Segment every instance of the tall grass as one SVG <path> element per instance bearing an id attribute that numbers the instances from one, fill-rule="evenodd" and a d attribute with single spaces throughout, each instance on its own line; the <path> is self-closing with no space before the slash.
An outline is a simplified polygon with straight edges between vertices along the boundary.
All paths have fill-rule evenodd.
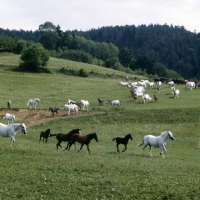
<path id="1" fill-rule="evenodd" d="M 145 89 L 152 98 L 155 93 L 159 98 L 157 102 L 151 101 L 145 104 L 140 100 L 134 103 L 128 88 L 122 88 L 118 84 L 121 79 L 84 78 L 67 76 L 55 73 L 46 75 L 42 74 L 16 73 L 9 71 L 11 62 L 15 67 L 18 62 L 11 59 L 0 57 L 0 64 L 4 62 L 0 69 L 0 90 L 1 94 L 0 103 L 0 108 L 4 109 L 9 98 L 12 102 L 12 107 L 19 108 L 27 108 L 26 104 L 28 99 L 38 97 L 42 102 L 38 104 L 37 109 L 47 109 L 51 106 L 57 106 L 62 109 L 68 98 L 77 101 L 84 99 L 90 102 L 89 111 L 85 111 L 86 115 L 78 118 L 55 119 L 45 124 L 39 124 L 28 128 L 28 132 L 25 136 L 18 132 L 16 136 L 16 142 L 13 148 L 9 147 L 10 142 L 8 138 L 0 138 L 0 160 L 1 178 L 0 199 L 101 199 L 198 199 L 200 194 L 200 183 L 199 152 L 200 146 L 199 137 L 200 119 L 199 115 L 200 107 L 198 103 L 200 95 L 199 89 L 191 91 L 178 84 L 176 88 L 180 90 L 180 99 L 174 99 L 168 86 L 164 84 L 161 88 L 161 92 L 157 93 L 156 89 Z M 85 146 L 79 153 L 73 147 L 68 151 L 56 150 L 56 138 L 51 136 L 47 144 L 39 143 L 39 132 L 51 128 L 53 133 L 67 133 L 72 129 L 80 127 L 83 135 L 96 131 L 100 142 L 91 141 L 90 148 L 91 154 L 89 155 Z M 149 157 L 149 148 L 145 148 L 145 155 L 141 156 L 142 148 L 135 148 L 137 144 L 141 142 L 143 136 L 149 134 L 158 135 L 165 130 L 170 130 L 175 137 L 175 141 L 167 141 L 167 152 L 164 160 L 159 154 L 159 149 L 153 148 L 153 157 Z M 117 153 L 116 144 L 112 139 L 118 136 L 125 136 L 128 132 L 132 134 L 133 140 L 129 141 L 128 148 L 124 153 Z M 123 102 L 121 107 L 112 107 L 104 102 L 104 106 L 98 106 L 97 97 L 108 99 L 119 99 Z M 64 64 L 63 60 L 54 59 L 54 65 L 52 69 Z M 105 114 L 88 116 L 88 112 L 105 111 Z M 60 143 L 65 148 L 66 142 Z M 71 65 L 66 60 L 66 65 Z M 121 144 L 120 151 L 124 148 Z M 77 144 L 77 150 L 81 146 Z"/>

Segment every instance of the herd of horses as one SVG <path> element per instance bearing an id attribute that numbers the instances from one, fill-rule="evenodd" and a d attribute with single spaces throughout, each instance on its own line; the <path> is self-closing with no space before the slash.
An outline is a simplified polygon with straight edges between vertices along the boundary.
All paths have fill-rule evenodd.
<path id="1" fill-rule="evenodd" d="M 90 151 L 89 146 L 91 140 L 94 139 L 98 142 L 98 137 L 96 133 L 96 132 L 85 135 L 81 135 L 81 130 L 79 127 L 78 129 L 74 129 L 69 132 L 70 133 L 64 134 L 66 133 L 51 134 L 51 129 L 47 129 L 46 131 L 41 131 L 39 141 L 40 143 L 42 136 L 43 138 L 43 144 L 45 139 L 47 144 L 47 142 L 49 137 L 55 136 L 58 142 L 56 145 L 57 151 L 59 146 L 62 150 L 68 150 L 68 152 L 73 144 L 76 150 L 76 142 L 80 143 L 81 145 L 80 150 L 79 148 L 78 153 L 83 147 L 85 144 L 87 147 L 88 152 L 90 155 Z M 148 144 L 150 148 L 150 156 L 152 156 L 152 147 L 155 147 L 160 148 L 160 156 L 161 154 L 164 159 L 164 153 L 167 152 L 166 147 L 166 142 L 168 138 L 172 140 L 174 140 L 173 134 L 169 131 L 164 131 L 158 136 L 148 135 L 144 136 L 144 137 L 141 144 L 137 145 L 136 147 L 143 145 L 143 156 L 144 154 L 144 150 Z M 120 153 L 119 146 L 121 144 L 125 146 L 124 150 L 122 150 L 122 153 L 126 151 L 129 139 L 133 140 L 132 136 L 129 132 L 125 137 L 116 137 L 112 139 L 112 141 L 116 141 L 116 144 L 117 152 Z M 61 145 L 61 142 L 64 142 L 62 141 L 68 142 L 66 147 L 64 149 Z"/>
<path id="2" fill-rule="evenodd" d="M 69 150 L 73 144 L 76 150 L 76 142 L 81 143 L 80 150 L 79 148 L 78 153 L 86 144 L 89 155 L 90 153 L 89 144 L 93 138 L 98 143 L 98 137 L 96 132 L 91 133 L 86 135 L 81 135 L 81 129 L 79 128 L 71 130 L 68 134 L 64 133 L 52 134 L 50 128 L 45 131 L 41 131 L 39 138 L 39 144 L 43 138 L 43 143 L 48 141 L 49 137 L 55 136 L 57 140 L 56 147 L 58 151 L 59 146 L 63 150 Z M 174 140 L 173 134 L 169 131 L 164 131 L 159 136 L 147 135 L 143 137 L 142 143 L 136 146 L 137 147 L 143 145 L 143 155 L 145 149 L 147 145 L 150 146 L 150 156 L 152 156 L 152 147 L 156 147 L 160 148 L 160 154 L 164 159 L 164 153 L 168 151 L 165 149 L 166 144 L 166 140 L 168 139 Z M 11 145 L 12 147 L 15 141 L 15 136 L 18 130 L 21 130 L 25 134 L 27 133 L 25 124 L 21 123 L 16 123 L 7 125 L 0 123 L 0 136 L 7 137 L 11 137 Z M 116 137 L 111 140 L 116 142 L 116 146 L 117 150 L 120 154 L 119 145 L 122 144 L 125 148 L 120 152 L 125 152 L 127 149 L 128 141 L 133 139 L 130 133 L 123 137 Z M 89 102 L 83 100 L 79 103 L 78 103 L 71 100 L 67 100 L 69 101 L 67 105 L 73 105 L 83 109 L 86 107 L 88 110 Z M 32 108 L 34 107 L 36 110 L 36 104 L 40 102 L 40 98 L 37 98 L 28 100 L 27 104 Z M 107 100 L 105 104 L 110 104 L 113 106 L 121 106 L 121 100 Z M 59 108 L 55 107 L 50 107 L 48 112 L 51 112 L 53 116 L 58 113 Z M 6 120 L 11 120 L 11 122 L 14 122 L 15 116 L 7 114 L 5 116 Z M 67 146 L 64 148 L 60 145 L 63 141 L 67 142 Z M 103 105 L 103 98 L 98 98 L 99 105 Z M 7 102 L 7 108 L 10 109 L 11 107 L 11 102 L 9 99 Z M 160 77 L 159 81 L 168 81 L 165 79 Z M 153 97 L 157 100 L 155 96 Z"/>

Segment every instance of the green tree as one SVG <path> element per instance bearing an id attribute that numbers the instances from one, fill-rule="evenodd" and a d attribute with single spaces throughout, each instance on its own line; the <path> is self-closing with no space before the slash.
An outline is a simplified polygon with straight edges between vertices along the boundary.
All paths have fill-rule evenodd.
<path id="1" fill-rule="evenodd" d="M 42 45 L 36 44 L 30 46 L 24 50 L 23 50 L 22 54 L 20 58 L 20 61 L 19 68 L 24 71 L 37 72 L 48 72 L 47 67 L 46 69 L 49 58 L 49 56 L 48 51 L 43 48 Z"/>
<path id="2" fill-rule="evenodd" d="M 133 58 L 132 55 L 132 50 L 131 50 L 127 48 L 122 48 L 121 50 L 120 48 L 119 55 L 119 59 L 120 63 L 126 67 L 129 67 L 131 63 Z"/>

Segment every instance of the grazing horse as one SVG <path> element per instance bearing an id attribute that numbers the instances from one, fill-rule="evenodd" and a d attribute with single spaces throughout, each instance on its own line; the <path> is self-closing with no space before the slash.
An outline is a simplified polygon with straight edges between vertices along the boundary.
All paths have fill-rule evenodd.
<path id="1" fill-rule="evenodd" d="M 47 129 L 46 131 L 41 131 L 40 136 L 39 143 L 40 143 L 42 136 L 43 138 L 43 142 L 44 144 L 44 140 L 45 138 L 47 144 L 48 138 L 51 134 L 51 129 Z"/>
<path id="2" fill-rule="evenodd" d="M 2 118 L 6 120 L 7 124 L 14 123 L 15 117 L 15 115 L 7 113 L 6 113 L 4 117 Z"/>
<path id="3" fill-rule="evenodd" d="M 102 105 L 103 105 L 103 100 L 104 102 L 103 98 L 98 98 L 99 106 Z"/>
<path id="4" fill-rule="evenodd" d="M 54 108 L 50 107 L 49 110 L 50 113 L 51 111 L 54 118 L 54 112 L 58 114 L 58 112 L 59 108 L 55 107 Z"/>
<path id="5" fill-rule="evenodd" d="M 17 131 L 21 129 L 21 131 L 25 134 L 27 133 L 25 124 L 23 123 L 18 123 L 7 125 L 0 123 L 0 136 L 5 137 L 10 137 L 11 141 L 11 147 L 12 147 L 15 141 L 15 138 L 14 138 L 17 132 Z"/>
<path id="6" fill-rule="evenodd" d="M 7 103 L 7 108 L 10 109 L 11 105 L 11 100 L 8 100 Z"/>
<path id="7" fill-rule="evenodd" d="M 109 102 L 110 105 L 115 106 L 120 106 L 121 105 L 121 101 L 119 100 L 107 100 L 106 103 L 107 105 Z"/>
<path id="8" fill-rule="evenodd" d="M 57 145 L 56 143 L 57 151 L 59 146 L 64 150 L 68 148 L 70 140 L 71 140 L 71 136 L 74 134 L 80 134 L 81 132 L 80 133 L 81 129 L 79 127 L 78 129 L 74 129 L 72 130 L 67 134 L 62 133 L 54 134 L 50 134 L 50 137 L 55 136 L 56 136 L 56 138 L 58 141 Z M 64 149 L 62 148 L 61 143 L 63 141 L 67 141 L 68 143 L 66 148 Z M 75 147 L 76 149 L 76 146 L 74 143 Z"/>
<path id="9" fill-rule="evenodd" d="M 28 100 L 27 105 L 28 107 L 29 105 L 31 109 L 34 105 L 35 109 L 36 109 L 36 104 L 39 103 L 40 103 L 40 99 L 38 98 L 34 98 L 36 99 L 32 99 Z"/>
<path id="10" fill-rule="evenodd" d="M 81 100 L 82 109 L 84 110 L 85 106 L 87 109 L 88 111 L 89 103 L 87 100 Z"/>
<path id="11" fill-rule="evenodd" d="M 152 156 L 152 150 L 151 152 L 152 146 L 160 148 L 160 156 L 161 154 L 164 159 L 164 152 L 168 152 L 167 151 L 165 147 L 166 145 L 166 141 L 169 137 L 169 139 L 174 140 L 173 134 L 169 131 L 165 131 L 163 132 L 162 132 L 160 136 L 147 135 L 144 137 L 142 143 L 136 146 L 137 147 L 141 146 L 142 144 L 143 146 L 143 156 L 144 154 L 144 150 L 147 145 L 151 146 L 150 147 L 150 156 Z"/>
<path id="12" fill-rule="evenodd" d="M 92 133 L 85 135 L 85 136 L 77 134 L 75 134 L 71 136 L 71 140 L 69 145 L 68 150 L 70 150 L 71 145 L 75 143 L 76 142 L 81 143 L 81 146 L 79 150 L 78 149 L 78 153 L 82 148 L 84 145 L 84 144 L 87 145 L 87 149 L 90 155 L 90 153 L 89 144 L 92 139 L 93 139 L 97 140 L 95 141 L 98 142 L 98 137 L 96 133 Z"/>
<path id="13" fill-rule="evenodd" d="M 118 149 L 119 144 L 124 144 L 125 148 L 122 152 L 124 152 L 127 148 L 128 140 L 131 139 L 132 141 L 132 137 L 130 133 L 128 134 L 123 138 L 119 137 L 113 138 L 112 142 L 113 141 L 116 140 L 117 145 L 116 143 L 117 151 L 118 152 L 120 153 L 119 148 Z"/>

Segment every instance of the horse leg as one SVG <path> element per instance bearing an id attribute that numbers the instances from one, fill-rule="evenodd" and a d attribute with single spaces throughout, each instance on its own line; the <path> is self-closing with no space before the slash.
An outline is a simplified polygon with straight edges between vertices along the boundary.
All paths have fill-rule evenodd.
<path id="1" fill-rule="evenodd" d="M 87 149 L 90 155 L 89 145 L 88 143 L 87 148 Z"/>
<path id="2" fill-rule="evenodd" d="M 118 142 L 116 145 L 117 149 L 117 153 L 118 151 L 120 153 L 119 149 L 118 145 L 119 146 Z"/>
<path id="3" fill-rule="evenodd" d="M 11 148 L 14 144 L 15 140 L 13 136 L 11 134 Z"/>
<path id="4" fill-rule="evenodd" d="M 125 149 L 121 152 L 125 152 L 127 148 L 127 145 L 124 145 L 125 147 Z"/>
<path id="5" fill-rule="evenodd" d="M 153 146 L 149 145 L 150 147 L 150 151 L 149 149 L 150 153 L 150 156 L 152 156 L 152 147 Z"/>
<path id="6" fill-rule="evenodd" d="M 144 155 L 144 149 L 145 149 L 147 145 L 148 144 L 144 145 L 143 150 L 143 154 L 141 155 Z"/>
<path id="7" fill-rule="evenodd" d="M 79 150 L 78 149 L 78 153 L 82 148 L 84 144 L 81 144 L 81 146 Z"/>

